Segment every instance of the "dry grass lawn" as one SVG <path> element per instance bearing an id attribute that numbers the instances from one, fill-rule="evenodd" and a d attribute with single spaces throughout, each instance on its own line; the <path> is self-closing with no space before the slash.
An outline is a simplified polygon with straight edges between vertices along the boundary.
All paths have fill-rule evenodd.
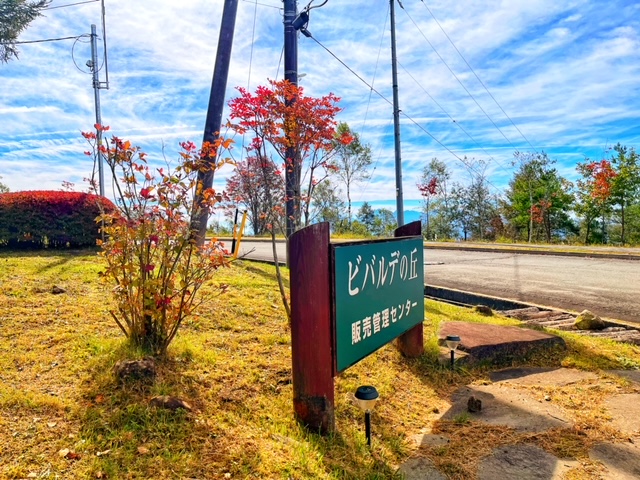
<path id="1" fill-rule="evenodd" d="M 483 317 L 460 308 L 428 301 L 426 319 L 427 351 L 421 359 L 406 360 L 388 345 L 336 378 L 336 433 L 326 438 L 304 430 L 293 420 L 289 328 L 279 299 L 272 266 L 240 261 L 220 271 L 214 283 L 230 284 L 226 294 L 213 297 L 199 315 L 187 320 L 170 350 L 170 358 L 161 364 L 155 384 L 118 385 L 111 371 L 117 360 L 143 355 L 128 348 L 117 326 L 110 320 L 108 288 L 98 280 L 102 261 L 92 252 L 64 252 L 0 253 L 0 478 L 221 479 L 231 478 L 292 479 L 394 479 L 399 465 L 418 450 L 411 436 L 426 431 L 443 432 L 455 439 L 447 447 L 422 450 L 449 478 L 474 479 L 476 465 L 489 446 L 531 441 L 554 453 L 566 454 L 582 460 L 573 478 L 597 478 L 598 467 L 586 458 L 587 447 L 597 440 L 616 437 L 602 412 L 603 396 L 614 391 L 631 391 L 631 386 L 612 380 L 596 390 L 573 386 L 555 394 L 564 407 L 575 413 L 576 427 L 527 437 L 507 428 L 487 426 L 461 418 L 451 422 L 437 420 L 450 406 L 448 397 L 455 388 L 473 382 L 487 382 L 488 364 L 452 372 L 439 365 L 435 334 L 442 321 L 457 320 L 515 324 L 511 320 Z M 564 353 L 554 352 L 520 360 L 520 364 L 551 366 L 561 365 L 591 370 L 640 367 L 639 348 L 564 334 L 570 348 Z M 373 445 L 371 451 L 366 446 L 361 412 L 352 404 L 351 395 L 360 384 L 375 384 L 382 397 L 373 414 Z M 149 398 L 165 394 L 181 397 L 195 407 L 192 412 L 163 410 L 148 406 Z M 52 294 L 54 284 L 65 289 L 66 293 Z"/>

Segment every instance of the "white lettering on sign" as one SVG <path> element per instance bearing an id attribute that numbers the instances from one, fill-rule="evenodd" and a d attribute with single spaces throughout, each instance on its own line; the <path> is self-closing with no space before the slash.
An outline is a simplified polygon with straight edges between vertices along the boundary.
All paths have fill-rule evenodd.
<path id="1" fill-rule="evenodd" d="M 382 255 L 379 259 L 375 254 L 372 254 L 369 260 L 363 262 L 363 258 L 360 254 L 352 261 L 348 261 L 348 290 L 349 296 L 355 296 L 364 291 L 371 288 L 379 289 L 391 285 L 395 282 L 412 280 L 418 278 L 418 265 L 417 248 L 415 248 L 407 255 L 402 253 L 398 250 L 394 251 L 389 254 L 389 259 Z"/>
<path id="2" fill-rule="evenodd" d="M 404 316 L 408 316 L 412 308 L 417 306 L 418 302 L 412 302 L 409 298 L 407 301 L 398 305 L 387 308 L 368 316 L 361 320 L 356 321 L 351 323 L 352 339 L 351 345 L 354 345 L 379 333 L 390 326 L 390 319 L 393 324 Z"/>

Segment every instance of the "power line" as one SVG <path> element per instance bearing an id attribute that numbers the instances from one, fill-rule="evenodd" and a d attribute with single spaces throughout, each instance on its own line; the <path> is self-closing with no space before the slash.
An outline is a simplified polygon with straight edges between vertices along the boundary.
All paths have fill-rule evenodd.
<path id="1" fill-rule="evenodd" d="M 500 109 L 502 112 L 533 150 L 537 151 L 535 148 L 503 108 L 486 86 L 462 54 L 444 29 L 431 10 L 423 0 L 421 0 L 423 4 L 430 14 L 440 29 L 467 66 L 474 75 L 478 81 Z"/>
<path id="2" fill-rule="evenodd" d="M 241 0 L 244 2 L 253 4 L 263 6 L 280 10 L 282 9 L 282 7 L 268 4 L 262 3 L 256 1 L 248 0 Z"/>
<path id="3" fill-rule="evenodd" d="M 387 12 L 385 16 L 385 20 L 382 31 L 380 41 L 379 49 L 374 70 L 373 77 L 371 82 L 372 86 L 375 82 L 378 67 L 381 54 L 385 30 L 386 32 L 387 19 L 389 16 L 389 6 Z M 366 123 L 367 118 L 369 109 L 371 102 L 373 92 L 370 89 L 367 105 L 365 112 L 364 118 L 360 129 L 363 129 Z"/>
<path id="4" fill-rule="evenodd" d="M 74 36 L 54 38 L 37 40 L 26 41 L 6 42 L 0 42 L 0 44 L 4 45 L 13 44 L 29 44 L 42 43 L 58 41 L 69 40 L 74 40 L 79 38 L 83 35 L 79 36 Z"/>
<path id="5" fill-rule="evenodd" d="M 517 147 L 513 144 L 499 127 L 482 107 L 477 100 L 471 93 L 447 63 L 437 50 L 434 45 L 430 42 L 426 36 L 408 12 L 403 7 L 403 10 L 408 17 L 421 34 L 425 40 L 431 47 L 438 57 L 458 82 L 478 107 L 484 114 L 510 145 L 517 151 Z"/>
<path id="6" fill-rule="evenodd" d="M 387 21 L 389 17 L 389 6 L 388 6 L 382 31 L 380 41 L 379 49 L 373 76 L 371 84 L 373 85 L 375 81 L 380 58 L 382 50 L 382 46 L 386 29 Z M 368 115 L 369 110 L 372 98 L 373 91 L 370 90 L 364 117 L 360 129 L 364 129 Z M 373 171 L 375 171 L 377 167 L 379 161 L 382 154 L 382 147 L 381 145 L 378 154 L 373 167 Z M 366 181 L 365 185 L 361 190 L 360 199 L 362 196 L 368 187 L 372 176 L 369 176 Z M 389 124 L 392 122 L 390 120 Z"/>
<path id="7" fill-rule="evenodd" d="M 251 46 L 250 52 L 249 67 L 247 85 L 247 89 L 249 92 L 250 87 L 252 68 L 252 62 L 255 43 L 255 35 L 257 15 L 257 10 L 258 4 L 256 1 L 254 8 L 254 14 L 252 31 Z M 240 161 L 243 160 L 245 144 L 245 134 L 243 134 L 242 137 L 241 156 Z"/>
<path id="8" fill-rule="evenodd" d="M 97 2 L 101 0 L 87 0 L 83 1 L 74 3 L 56 6 L 52 6 L 41 9 L 43 10 L 49 10 L 56 9 L 85 4 Z"/>
<path id="9" fill-rule="evenodd" d="M 424 87 L 399 61 L 398 63 L 405 72 L 422 90 L 441 110 L 448 118 L 478 146 L 489 158 L 497 163 L 501 168 L 505 170 L 510 170 L 500 162 L 493 157 L 466 129 L 447 112 L 444 108 Z"/>
<path id="10" fill-rule="evenodd" d="M 416 126 L 457 159 L 466 166 L 469 170 L 474 172 L 479 175 L 481 174 L 471 165 L 443 143 L 410 116 L 403 111 L 399 112 L 408 120 Z M 394 104 L 365 80 L 356 72 L 312 35 L 309 35 L 309 38 L 313 39 L 316 43 L 326 51 L 362 82 L 381 98 L 391 105 Z M 485 181 L 497 191 L 500 192 L 499 188 L 485 178 Z"/>

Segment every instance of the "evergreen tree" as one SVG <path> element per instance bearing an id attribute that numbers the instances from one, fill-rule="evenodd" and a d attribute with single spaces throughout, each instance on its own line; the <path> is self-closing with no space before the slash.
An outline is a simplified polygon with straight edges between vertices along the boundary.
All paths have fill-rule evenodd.
<path id="1" fill-rule="evenodd" d="M 625 244 L 627 238 L 629 218 L 633 218 L 629 213 L 629 208 L 638 203 L 640 196 L 640 168 L 638 156 L 634 148 L 628 148 L 618 143 L 614 148 L 617 154 L 612 159 L 611 163 L 616 175 L 612 180 L 611 191 L 611 199 L 614 206 L 614 212 L 617 217 L 620 227 L 620 243 Z"/>
<path id="2" fill-rule="evenodd" d="M 539 239 L 542 233 L 546 242 L 551 242 L 553 237 L 575 231 L 575 228 L 569 216 L 574 200 L 571 190 L 573 185 L 558 174 L 557 170 L 553 167 L 554 161 L 549 159 L 545 153 L 537 154 L 516 152 L 515 157 L 519 168 L 510 182 L 506 194 L 504 210 L 515 231 L 516 237 L 520 231 L 526 230 L 526 238 L 529 243 L 535 238 Z"/>
<path id="3" fill-rule="evenodd" d="M 26 29 L 33 20 L 42 15 L 41 11 L 49 4 L 49 0 L 37 0 L 29 2 L 25 0 L 2 0 L 0 3 L 0 63 L 6 63 L 13 58 L 18 58 L 17 39 L 22 31 Z"/>

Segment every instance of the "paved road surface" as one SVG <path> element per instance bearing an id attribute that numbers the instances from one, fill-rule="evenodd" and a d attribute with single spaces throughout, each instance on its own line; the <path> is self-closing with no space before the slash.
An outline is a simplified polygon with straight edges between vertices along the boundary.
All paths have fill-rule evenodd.
<path id="1" fill-rule="evenodd" d="M 640 261 L 611 259 L 520 254 L 499 252 L 473 252 L 425 248 L 425 279 L 428 284 L 486 294 L 559 308 L 580 311 L 586 308 L 604 317 L 640 323 Z M 270 242 L 243 242 L 241 247 L 241 255 L 253 250 L 248 256 L 252 258 L 273 261 Z M 282 261 L 285 257 L 284 243 L 278 243 L 278 255 Z"/>

